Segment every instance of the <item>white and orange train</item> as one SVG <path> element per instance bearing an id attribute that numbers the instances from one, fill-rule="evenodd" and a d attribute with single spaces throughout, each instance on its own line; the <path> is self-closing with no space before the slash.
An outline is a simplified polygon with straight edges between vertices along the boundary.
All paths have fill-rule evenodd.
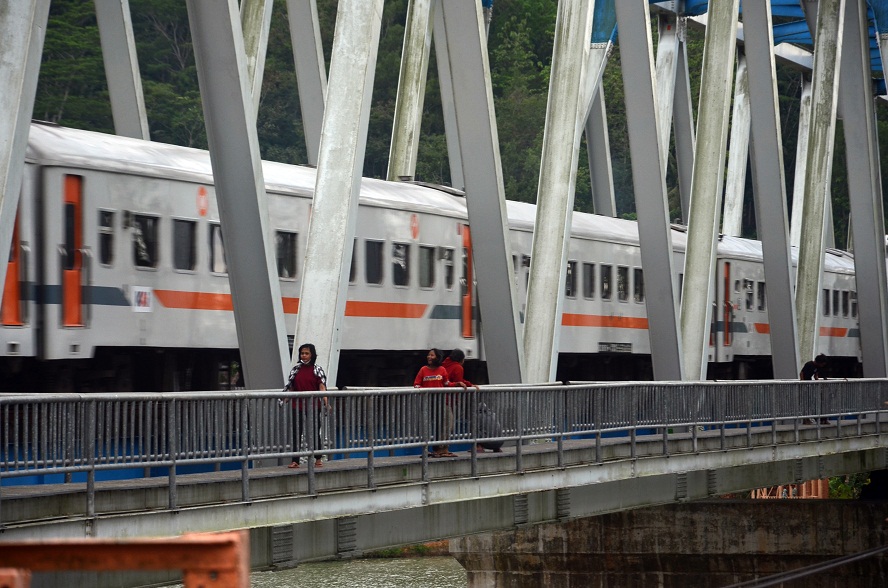
<path id="1" fill-rule="evenodd" d="M 223 241 L 208 152 L 33 122 L 0 317 L 0 389 L 25 391 L 172 390 L 219 388 L 238 353 Z M 465 349 L 472 375 L 484 382 L 483 326 L 479 320 L 466 206 L 462 194 L 449 188 L 366 179 L 362 183 L 338 385 L 408 385 L 430 347 Z M 651 375 L 643 274 L 635 222 L 574 212 L 558 371 L 561 379 L 642 379 Z M 719 241 L 709 374 L 719 377 L 759 377 L 770 375 L 769 327 L 760 244 L 756 241 L 725 237 Z M 265 162 L 263 169 L 288 333 L 293 333 L 315 172 L 311 168 Z M 859 343 L 853 260 L 846 254 L 831 250 L 826 257 L 819 351 L 840 359 L 832 368 L 853 372 L 859 361 Z M 526 290 L 535 206 L 511 201 L 508 208 L 516 283 L 522 296 Z M 677 227 L 673 231 L 676 268 L 682 268 L 686 235 Z"/>

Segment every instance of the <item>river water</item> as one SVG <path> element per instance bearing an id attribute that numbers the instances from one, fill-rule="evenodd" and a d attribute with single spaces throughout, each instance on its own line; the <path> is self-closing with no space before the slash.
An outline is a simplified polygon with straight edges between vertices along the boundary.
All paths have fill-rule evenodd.
<path id="1" fill-rule="evenodd" d="M 419 557 L 419 558 L 361 559 L 301 564 L 294 569 L 272 572 L 252 572 L 250 588 L 467 588 L 467 573 L 453 557 Z"/>

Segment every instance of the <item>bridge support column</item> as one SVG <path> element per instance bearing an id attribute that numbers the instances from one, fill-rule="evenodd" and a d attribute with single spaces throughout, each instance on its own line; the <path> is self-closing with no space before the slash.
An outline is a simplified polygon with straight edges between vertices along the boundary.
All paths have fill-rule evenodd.
<path id="1" fill-rule="evenodd" d="M 718 587 L 792 570 L 879 547 L 886 543 L 885 517 L 888 511 L 886 502 L 863 502 L 847 500 L 715 500 L 620 512 L 561 523 L 552 523 L 450 540 L 451 554 L 468 570 L 468 587 L 604 586 Z M 888 576 L 883 556 L 873 556 L 809 576 L 819 585 L 884 586 Z"/>

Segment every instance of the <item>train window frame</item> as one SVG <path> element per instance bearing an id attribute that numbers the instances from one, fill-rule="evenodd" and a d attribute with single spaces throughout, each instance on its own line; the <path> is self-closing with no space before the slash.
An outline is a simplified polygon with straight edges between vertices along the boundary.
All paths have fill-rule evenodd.
<path id="1" fill-rule="evenodd" d="M 642 268 L 633 268 L 633 286 L 634 302 L 639 303 L 645 303 L 645 294 L 643 270 Z"/>
<path id="2" fill-rule="evenodd" d="M 735 279 L 734 282 L 734 292 L 739 294 L 741 291 L 741 280 L 739 279 Z"/>
<path id="3" fill-rule="evenodd" d="M 743 282 L 742 287 L 744 295 L 745 301 L 745 310 L 750 311 L 754 309 L 755 294 L 754 293 L 755 284 L 753 280 L 748 279 L 744 278 L 742 281 Z"/>
<path id="4" fill-rule="evenodd" d="M 366 239 L 364 243 L 364 275 L 366 284 L 374 286 L 383 286 L 385 275 L 384 268 L 384 255 L 383 255 L 385 240 Z"/>
<path id="5" fill-rule="evenodd" d="M 613 299 L 613 290 L 612 285 L 614 280 L 613 271 L 613 265 L 607 264 L 600 264 L 599 280 L 601 299 L 609 301 Z"/>
<path id="6" fill-rule="evenodd" d="M 401 288 L 406 288 L 410 286 L 411 271 L 411 262 L 410 258 L 411 252 L 411 244 L 404 242 L 393 242 L 390 249 L 391 257 L 392 281 L 393 286 Z"/>
<path id="7" fill-rule="evenodd" d="M 842 316 L 845 318 L 849 317 L 850 303 L 849 295 L 849 291 L 845 290 L 841 290 L 841 308 Z"/>
<path id="8" fill-rule="evenodd" d="M 840 308 L 840 290 L 832 290 L 832 316 L 838 316 Z"/>
<path id="9" fill-rule="evenodd" d="M 444 266 L 444 282 L 446 290 L 451 291 L 454 289 L 456 280 L 455 264 L 454 263 L 455 249 L 451 247 L 442 247 L 440 255 Z"/>
<path id="10" fill-rule="evenodd" d="M 208 222 L 209 230 L 208 240 L 209 244 L 209 270 L 212 275 L 228 276 L 227 259 L 224 244 L 224 235 L 222 231 L 221 222 Z"/>
<path id="11" fill-rule="evenodd" d="M 617 297 L 618 301 L 625 303 L 629 301 L 630 281 L 629 266 L 618 265 L 616 275 Z"/>
<path id="12" fill-rule="evenodd" d="M 160 217 L 156 215 L 133 213 L 131 218 L 133 262 L 135 269 L 143 271 L 156 270 L 160 261 L 159 237 L 160 229 Z"/>
<path id="13" fill-rule="evenodd" d="M 757 310 L 763 312 L 767 310 L 766 285 L 762 280 L 757 283 Z"/>
<path id="14" fill-rule="evenodd" d="M 197 221 L 192 219 L 172 218 L 172 232 L 171 237 L 173 270 L 177 272 L 190 273 L 194 273 L 197 266 Z M 180 231 L 185 228 L 190 229 L 190 232 L 181 233 Z"/>
<path id="15" fill-rule="evenodd" d="M 596 263 L 584 262 L 583 265 L 583 277 L 582 281 L 583 297 L 589 300 L 595 300 L 596 282 Z"/>
<path id="16" fill-rule="evenodd" d="M 420 244 L 418 247 L 418 271 L 419 287 L 422 289 L 430 290 L 435 288 L 437 283 L 436 260 L 436 247 L 433 245 L 424 245 Z"/>
<path id="17" fill-rule="evenodd" d="M 98 209 L 98 247 L 99 251 L 98 260 L 99 264 L 104 267 L 112 267 L 114 263 L 115 224 L 116 218 L 116 211 L 105 209 Z"/>
<path id="18" fill-rule="evenodd" d="M 577 261 L 573 260 L 568 260 L 566 268 L 565 291 L 565 296 L 569 298 L 575 299 L 577 295 L 577 277 L 578 279 L 577 270 Z"/>
<path id="19" fill-rule="evenodd" d="M 830 316 L 830 304 L 831 298 L 830 289 L 824 288 L 822 291 L 822 310 L 823 316 Z"/>
<path id="20" fill-rule="evenodd" d="M 858 316 L 858 311 L 857 292 L 853 290 L 850 291 L 851 313 L 851 317 L 856 319 Z"/>
<path id="21" fill-rule="evenodd" d="M 275 252 L 276 266 L 279 279 L 289 281 L 296 281 L 298 272 L 298 232 L 279 230 L 275 230 Z"/>

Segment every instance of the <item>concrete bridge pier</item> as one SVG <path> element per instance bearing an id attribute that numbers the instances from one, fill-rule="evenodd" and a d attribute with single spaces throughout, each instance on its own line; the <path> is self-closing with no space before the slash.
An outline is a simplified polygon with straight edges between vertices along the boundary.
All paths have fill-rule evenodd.
<path id="1" fill-rule="evenodd" d="M 450 540 L 451 554 L 468 570 L 468 588 L 594 587 L 599 588 L 642 586 L 666 588 L 721 587 L 821 563 L 888 544 L 888 503 L 844 500 L 732 500 L 723 499 L 632 510 L 564 522 L 529 526 L 509 531 L 481 534 Z M 883 553 L 824 571 L 783 585 L 880 587 L 888 584 L 888 557 Z"/>

